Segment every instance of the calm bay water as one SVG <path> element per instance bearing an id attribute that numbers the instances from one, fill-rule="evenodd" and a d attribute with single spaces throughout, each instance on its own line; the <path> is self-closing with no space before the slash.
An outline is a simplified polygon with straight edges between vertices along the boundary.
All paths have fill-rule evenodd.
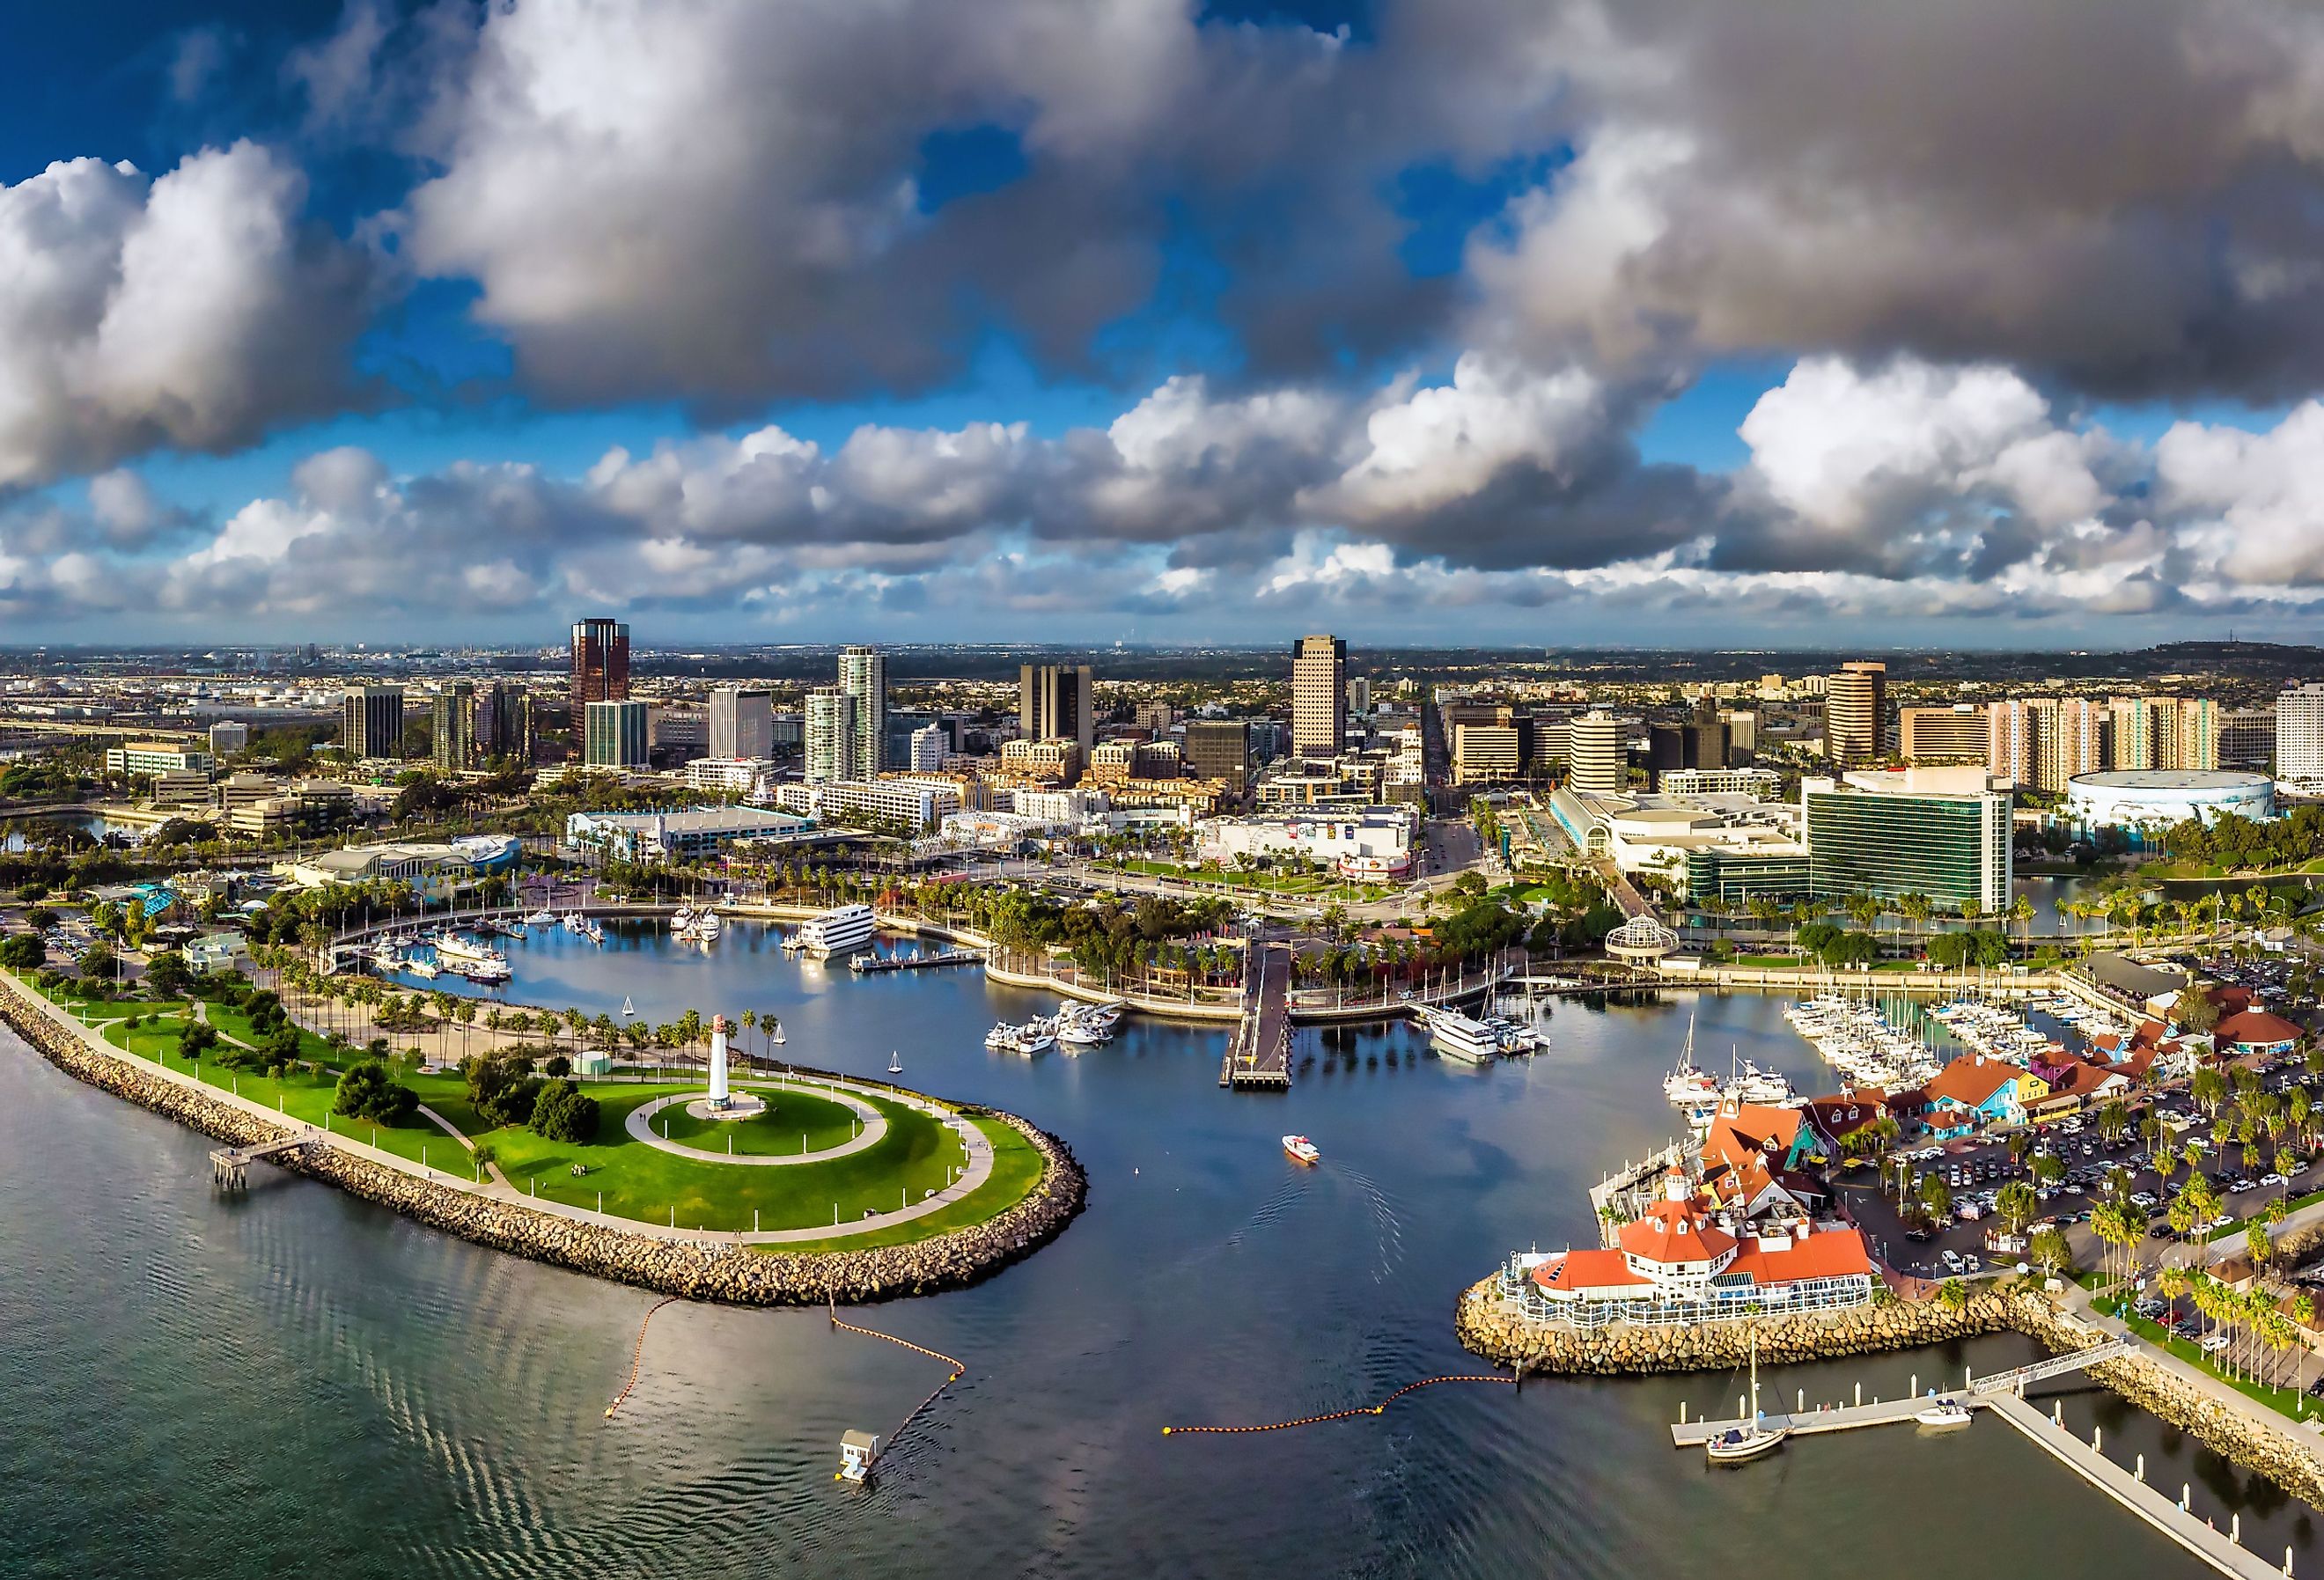
<path id="1" fill-rule="evenodd" d="M 1899 1430 L 1793 1443 L 1770 1463 L 1717 1472 L 1668 1447 L 1665 1422 L 1740 1391 L 1734 1376 L 1440 1387 L 1372 1417 L 1255 1437 L 1161 1437 L 1163 1424 L 1272 1420 L 1364 1403 L 1416 1377 L 1480 1369 L 1450 1336 L 1453 1298 L 1511 1247 L 1588 1235 L 1586 1183 L 1670 1131 L 1659 1087 L 1694 1004 L 1555 1011 L 1543 1057 L 1479 1072 L 1440 1061 L 1405 1030 L 1300 1035 L 1298 1083 L 1287 1098 L 1225 1094 L 1214 1086 L 1223 1033 L 1138 1023 L 1103 1049 L 1027 1062 L 981 1047 L 989 1024 L 1051 1006 L 960 971 L 864 978 L 785 961 L 748 927 L 705 957 L 635 931 L 602 952 L 559 935 L 517 949 L 517 998 L 648 1013 L 775 1009 L 802 1061 L 872 1074 L 900 1049 L 910 1083 L 1011 1108 L 1069 1140 L 1092 1174 L 1091 1208 L 1054 1246 L 974 1289 L 875 1307 L 854 1319 L 964 1358 L 969 1373 L 905 1439 L 868 1495 L 831 1481 L 843 1429 L 885 1432 L 942 1377 L 936 1362 L 828 1327 L 821 1314 L 672 1306 L 653 1319 L 641 1385 L 612 1423 L 601 1418 L 652 1298 L 467 1247 L 319 1187 L 263 1171 L 245 1200 L 210 1195 L 202 1139 L 67 1079 L 0 1033 L 0 1572 L 13 1575 L 569 1575 L 1338 1574 L 1616 1576 L 1779 1572 L 1803 1549 L 1870 1553 L 1895 1576 L 2191 1576 L 2204 1572 L 1996 1421 L 1934 1439 Z M 2066 1391 L 2068 1420 L 2168 1484 L 2192 1481 L 2200 1511 L 2241 1511 L 2250 1546 L 2324 1566 L 2305 1511 L 2099 1391 Z M 1843 1366 L 1774 1369 L 1769 1389 L 1831 1398 L 2030 1359 L 2031 1344 L 2008 1336 Z M 1814 1080 L 1815 1058 L 1764 998 L 1704 1000 L 1698 1055 L 1744 1055 Z M 1276 1138 L 1296 1128 L 1325 1150 L 1314 1172 L 1283 1160 Z"/>

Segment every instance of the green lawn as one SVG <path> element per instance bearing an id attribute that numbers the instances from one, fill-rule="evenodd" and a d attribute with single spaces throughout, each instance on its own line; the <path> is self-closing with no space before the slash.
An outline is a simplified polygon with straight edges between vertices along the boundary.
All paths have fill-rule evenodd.
<path id="1" fill-rule="evenodd" d="M 889 1122 L 879 1142 L 841 1160 L 782 1167 L 733 1165 L 674 1157 L 628 1138 L 622 1124 L 633 1109 L 658 1097 L 703 1090 L 699 1076 L 645 1083 L 585 1082 L 602 1105 L 599 1141 L 586 1147 L 549 1141 L 527 1129 L 490 1129 L 470 1104 L 463 1078 L 453 1073 L 418 1075 L 405 1067 L 396 1075 L 425 1104 L 474 1140 L 489 1142 L 503 1172 L 518 1187 L 565 1204 L 597 1209 L 637 1220 L 726 1230 L 777 1229 L 848 1222 L 921 1200 L 966 1161 L 964 1149 L 936 1118 L 883 1097 L 866 1098 Z M 349 1060 L 308 1032 L 303 1052 L 324 1067 L 276 1077 L 187 1060 L 178 1049 L 190 1006 L 105 1003 L 106 1041 L 134 1058 L 152 1060 L 309 1124 L 349 1134 L 401 1158 L 449 1172 L 474 1172 L 460 1141 L 422 1116 L 405 1126 L 378 1126 L 330 1114 L 339 1067 Z M 750 1122 L 696 1121 L 677 1109 L 668 1111 L 672 1139 L 708 1147 L 733 1136 L 738 1150 L 778 1154 L 797 1150 L 802 1128 L 810 1151 L 839 1144 L 854 1133 L 854 1114 L 822 1095 L 752 1084 L 774 1104 L 770 1115 Z M 1040 1156 L 1012 1126 L 979 1120 L 995 1151 L 994 1176 L 969 1197 L 904 1226 L 859 1237 L 841 1235 L 788 1249 L 794 1253 L 901 1243 L 989 1220 L 1023 1198 L 1041 1177 Z M 208 1017 L 222 1035 L 254 1040 L 247 1016 L 212 1003 Z M 130 1030 L 124 1021 L 158 1013 L 158 1021 Z"/>
<path id="2" fill-rule="evenodd" d="M 1351 882 L 1320 874 L 1274 874 L 1250 872 L 1198 871 L 1163 862 L 1134 861 L 1097 864 L 1127 873 L 1163 877 L 1183 882 L 1229 888 L 1248 888 L 1286 895 L 1369 902 L 1392 897 L 1396 891 L 1386 886 Z"/>
<path id="3" fill-rule="evenodd" d="M 715 1152 L 727 1150 L 730 1140 L 733 1153 L 750 1155 L 786 1155 L 818 1151 L 847 1142 L 856 1134 L 857 1117 L 845 1104 L 793 1088 L 752 1087 L 769 1105 L 766 1112 L 753 1118 L 730 1121 L 696 1118 L 681 1105 L 673 1105 L 653 1117 L 653 1128 L 672 1141 Z"/>
<path id="4" fill-rule="evenodd" d="M 857 1236 L 751 1248 L 764 1253 L 790 1255 L 872 1248 L 901 1243 L 988 1222 L 1019 1202 L 1038 1186 L 1042 1171 L 1042 1156 L 1015 1127 L 996 1121 L 973 1120 L 994 1148 L 993 1172 L 985 1183 L 969 1196 L 910 1223 Z"/>
<path id="5" fill-rule="evenodd" d="M 2315 1413 L 2308 1405 L 2305 1394 L 2292 1386 L 2274 1390 L 2255 1382 L 2234 1378 L 2219 1371 L 2196 1344 L 2178 1337 L 2154 1323 L 2126 1309 L 2118 1314 L 2123 1321 L 2143 1338 L 2274 1411 L 2294 1419 L 2303 1419 Z"/>
<path id="6" fill-rule="evenodd" d="M 731 1165 L 683 1159 L 631 1141 L 622 1128 L 628 1113 L 640 1104 L 674 1090 L 701 1090 L 698 1085 L 670 1088 L 592 1086 L 588 1089 L 602 1104 L 599 1142 L 583 1146 L 550 1141 L 529 1131 L 503 1130 L 490 1135 L 499 1163 L 512 1183 L 547 1198 L 595 1210 L 602 1191 L 604 1210 L 615 1215 L 659 1222 L 718 1230 L 750 1230 L 755 1211 L 761 1229 L 792 1228 L 860 1218 L 867 1209 L 890 1210 L 922 1199 L 923 1191 L 943 1187 L 953 1167 L 965 1164 L 964 1150 L 932 1116 L 883 1099 L 868 1099 L 888 1119 L 889 1130 L 873 1147 L 829 1161 L 783 1167 Z M 571 1173 L 576 1162 L 588 1169 L 586 1177 Z"/>

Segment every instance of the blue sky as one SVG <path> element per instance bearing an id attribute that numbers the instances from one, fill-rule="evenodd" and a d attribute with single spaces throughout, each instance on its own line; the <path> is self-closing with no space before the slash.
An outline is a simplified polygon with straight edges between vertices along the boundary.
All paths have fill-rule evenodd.
<path id="1" fill-rule="evenodd" d="M 1634 14 L 1561 0 L 1523 15 L 1489 4 L 1124 4 L 1061 33 L 1039 5 L 766 8 L 730 0 L 489 8 L 371 0 L 238 5 L 138 0 L 16 18 L 0 111 L 0 236 L 47 283 L 0 325 L 0 614 L 51 638 L 140 608 L 159 632 L 501 637 L 604 605 L 816 640 L 907 618 L 927 635 L 1230 639 L 1320 621 L 1416 640 L 1591 642 L 1653 627 L 1748 642 L 1799 631 L 1998 645 L 2125 641 L 2219 625 L 2303 634 L 2324 483 L 2298 464 L 2324 340 L 2324 247 L 2277 219 L 2317 198 L 2308 170 L 2205 77 L 2180 34 L 2134 8 L 2097 24 L 2144 96 L 2124 96 L 2024 18 L 1815 2 L 1764 20 L 1738 55 L 1732 12 L 1703 3 Z M 2202 155 L 2174 173 L 2117 156 L 2163 126 Z M 1871 90 L 1898 59 L 1947 92 Z M 2076 226 L 2071 245 L 2043 245 L 2044 215 Z"/>

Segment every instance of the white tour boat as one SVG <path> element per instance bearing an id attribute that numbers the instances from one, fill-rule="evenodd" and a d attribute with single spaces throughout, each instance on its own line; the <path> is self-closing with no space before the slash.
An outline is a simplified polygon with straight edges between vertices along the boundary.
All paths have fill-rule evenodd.
<path id="1" fill-rule="evenodd" d="M 796 945 L 813 956 L 823 956 L 844 953 L 872 941 L 876 928 L 872 906 L 858 903 L 837 908 L 801 923 L 793 938 Z"/>
<path id="2" fill-rule="evenodd" d="M 1425 1011 L 1424 1023 L 1434 1046 L 1445 1055 L 1474 1065 L 1490 1062 L 1502 1052 L 1502 1040 L 1494 1028 L 1448 1008 Z"/>

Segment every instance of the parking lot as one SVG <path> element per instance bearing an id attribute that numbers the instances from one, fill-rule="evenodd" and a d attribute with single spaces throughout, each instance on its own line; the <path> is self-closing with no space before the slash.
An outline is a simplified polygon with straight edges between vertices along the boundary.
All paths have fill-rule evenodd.
<path id="1" fill-rule="evenodd" d="M 1989 1250 L 1987 1234 L 2000 1227 L 1993 1207 L 2001 1187 L 2017 1178 L 2036 1185 L 2037 1207 L 2027 1235 L 2047 1224 L 2063 1227 L 2080 1263 L 2093 1263 L 2102 1249 L 2089 1227 L 2089 1215 L 2118 1172 L 2133 1206 L 2147 1214 L 2150 1234 L 2140 1249 L 2150 1262 L 2176 1240 L 2163 1215 L 2169 1199 L 2188 1179 L 2182 1154 L 2190 1141 L 2202 1147 L 2202 1169 L 2221 1198 L 2223 1215 L 2212 1226 L 2227 1228 L 2263 1211 L 2270 1201 L 2324 1189 L 2324 1157 L 2306 1157 L 2283 1176 L 2274 1173 L 2275 1144 L 2259 1142 L 2246 1169 L 2243 1148 L 2230 1141 L 2222 1151 L 2214 1123 L 2199 1113 L 2183 1088 L 2158 1093 L 2153 1101 L 2130 1106 L 2131 1126 L 2119 1142 L 2107 1143 L 2089 1114 L 2036 1126 L 2022 1159 L 2004 1141 L 1964 1140 L 1906 1150 L 1906 1200 L 1916 1201 L 1923 1177 L 1944 1179 L 1951 1199 L 1951 1220 L 1932 1233 L 1904 1223 L 1892 1195 L 1881 1191 L 1868 1169 L 1851 1169 L 1840 1176 L 1849 1211 L 1891 1267 L 1934 1279 L 2015 1266 L 2022 1253 Z M 2173 1132 L 2165 1146 L 2175 1160 L 2167 1184 L 2153 1169 L 2151 1147 L 2138 1135 L 2150 1107 L 2157 1106 Z M 2324 1082 L 2291 1065 L 2261 1073 L 2265 1090 L 2282 1093 L 2301 1084 L 2324 1112 Z M 2036 1183 L 2043 1156 L 2054 1157 L 2062 1175 L 2053 1186 Z M 1897 1159 L 1891 1159 L 1889 1180 L 1893 1188 Z M 2223 1105 L 2218 1118 L 2225 1122 L 2234 1110 Z"/>

